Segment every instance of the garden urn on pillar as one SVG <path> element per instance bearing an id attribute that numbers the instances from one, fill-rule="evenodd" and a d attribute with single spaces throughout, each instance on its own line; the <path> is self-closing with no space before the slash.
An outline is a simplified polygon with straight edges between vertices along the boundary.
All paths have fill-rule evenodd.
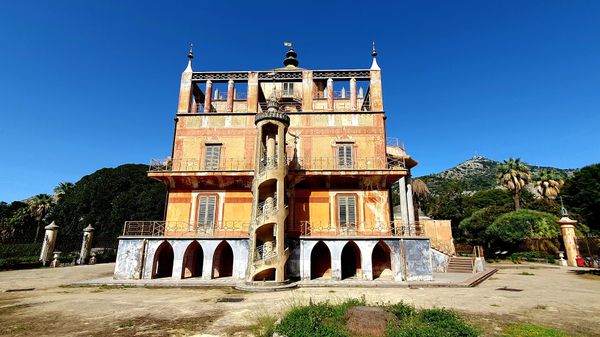
<path id="1" fill-rule="evenodd" d="M 81 264 L 85 264 L 90 255 L 92 244 L 93 234 L 94 228 L 93 228 L 90 223 L 86 228 L 83 229 L 83 239 L 78 263 Z"/>
<path id="2" fill-rule="evenodd" d="M 57 237 L 57 233 L 59 226 L 56 225 L 54 221 L 51 224 L 45 227 L 45 234 L 41 252 L 39 260 L 41 261 L 44 266 L 52 259 L 52 255 L 56 241 Z"/>
<path id="3" fill-rule="evenodd" d="M 558 222 L 560 226 L 566 252 L 568 265 L 573 267 L 577 267 L 576 260 L 578 253 L 577 243 L 576 242 L 575 225 L 578 221 L 570 219 L 567 214 L 563 214 L 563 216 Z"/>

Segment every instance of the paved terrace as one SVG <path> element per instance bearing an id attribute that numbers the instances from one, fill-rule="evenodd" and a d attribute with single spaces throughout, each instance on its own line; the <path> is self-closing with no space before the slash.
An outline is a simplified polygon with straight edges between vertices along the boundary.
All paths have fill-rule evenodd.
<path id="1" fill-rule="evenodd" d="M 475 323 L 495 329 L 500 325 L 517 321 L 553 326 L 575 335 L 589 336 L 600 335 L 600 280 L 574 275 L 573 268 L 513 269 L 501 269 L 489 279 L 475 287 L 465 288 L 363 288 L 301 287 L 286 291 L 266 293 L 242 292 L 225 287 L 179 288 L 123 287 L 71 287 L 67 285 L 87 280 L 111 278 L 115 264 L 99 264 L 101 265 L 9 271 L 0 271 L 0 336 L 126 336 L 138 335 L 153 336 L 180 335 L 213 336 L 249 336 L 251 325 L 259 314 L 280 313 L 293 304 L 327 300 L 334 301 L 364 296 L 369 303 L 404 301 L 423 308 L 444 307 L 459 310 Z M 10 289 L 22 291 L 6 292 Z"/>

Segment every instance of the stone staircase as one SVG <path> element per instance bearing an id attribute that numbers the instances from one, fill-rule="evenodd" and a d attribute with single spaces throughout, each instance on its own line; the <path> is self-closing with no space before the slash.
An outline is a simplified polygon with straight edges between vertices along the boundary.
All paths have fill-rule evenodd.
<path id="1" fill-rule="evenodd" d="M 473 273 L 473 261 L 472 257 L 462 257 L 454 256 L 450 258 L 450 260 L 446 272 L 453 273 Z"/>

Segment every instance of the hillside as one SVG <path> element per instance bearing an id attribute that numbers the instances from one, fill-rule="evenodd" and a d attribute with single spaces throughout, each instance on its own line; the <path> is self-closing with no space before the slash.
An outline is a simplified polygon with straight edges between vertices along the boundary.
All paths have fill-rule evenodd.
<path id="1" fill-rule="evenodd" d="M 497 168 L 500 162 L 479 156 L 476 156 L 461 163 L 456 166 L 438 173 L 417 177 L 425 182 L 433 193 L 444 183 L 452 180 L 459 181 L 464 187 L 465 191 L 469 191 L 473 192 L 493 188 L 497 186 L 496 179 Z M 564 176 L 565 178 L 570 176 L 577 170 L 571 169 L 562 169 L 550 167 L 546 167 L 531 165 L 532 172 L 532 176 L 534 176 L 543 169 L 548 169 L 555 170 Z"/>

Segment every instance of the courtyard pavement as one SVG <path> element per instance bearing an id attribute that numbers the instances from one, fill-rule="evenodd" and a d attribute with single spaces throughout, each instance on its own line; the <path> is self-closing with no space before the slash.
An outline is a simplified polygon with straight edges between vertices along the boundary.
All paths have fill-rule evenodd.
<path id="1" fill-rule="evenodd" d="M 105 286 L 74 287 L 69 285 L 85 280 L 110 278 L 115 264 L 101 264 L 92 266 L 80 266 L 51 269 L 47 268 L 0 272 L 0 336 L 171 336 L 250 336 L 250 326 L 261 316 L 267 314 L 280 314 L 295 304 L 323 301 L 341 301 L 348 298 L 363 298 L 369 303 L 395 303 L 401 301 L 423 308 L 440 307 L 451 308 L 460 312 L 476 325 L 497 327 L 510 322 L 526 322 L 556 327 L 573 335 L 600 336 L 600 280 L 578 276 L 569 267 L 534 269 L 513 269 L 501 269 L 489 279 L 475 287 L 465 288 L 394 288 L 300 287 L 287 291 L 263 293 L 242 292 L 226 287 L 180 288 Z"/>

